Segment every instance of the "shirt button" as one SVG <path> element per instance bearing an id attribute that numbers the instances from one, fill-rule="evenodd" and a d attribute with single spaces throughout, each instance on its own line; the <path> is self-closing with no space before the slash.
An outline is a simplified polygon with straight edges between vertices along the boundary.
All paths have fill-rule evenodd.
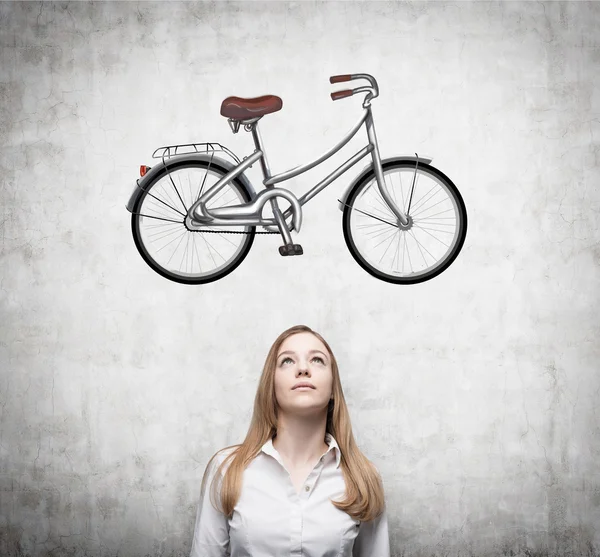
<path id="1" fill-rule="evenodd" d="M 305 491 L 309 491 L 310 489 L 310 488 L 307 484 L 305 487 Z"/>

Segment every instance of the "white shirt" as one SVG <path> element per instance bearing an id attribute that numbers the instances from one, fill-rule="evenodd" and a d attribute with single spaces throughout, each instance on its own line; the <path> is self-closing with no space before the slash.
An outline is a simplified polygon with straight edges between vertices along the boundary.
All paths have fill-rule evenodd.
<path id="1" fill-rule="evenodd" d="M 190 557 L 390 557 L 387 511 L 371 521 L 359 522 L 334 506 L 328 499 L 342 500 L 345 490 L 345 484 L 340 465 L 340 449 L 335 439 L 327 432 L 326 441 L 329 447 L 309 474 L 298 494 L 278 452 L 270 438 L 244 471 L 241 493 L 230 520 L 222 513 L 215 510 L 210 501 L 210 484 L 217 468 L 229 453 L 224 451 L 215 457 L 207 477 L 204 496 L 199 500 Z"/>

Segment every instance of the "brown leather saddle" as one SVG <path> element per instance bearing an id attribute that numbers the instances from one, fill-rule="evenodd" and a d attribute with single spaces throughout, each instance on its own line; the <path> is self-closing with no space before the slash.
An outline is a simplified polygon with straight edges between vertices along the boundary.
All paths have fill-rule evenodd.
<path id="1" fill-rule="evenodd" d="M 281 110 L 283 102 L 281 98 L 273 95 L 265 95 L 260 97 L 250 98 L 242 98 L 234 96 L 227 97 L 222 103 L 221 107 L 220 114 L 228 118 L 236 120 L 243 120 L 256 117 L 261 116 Z"/>

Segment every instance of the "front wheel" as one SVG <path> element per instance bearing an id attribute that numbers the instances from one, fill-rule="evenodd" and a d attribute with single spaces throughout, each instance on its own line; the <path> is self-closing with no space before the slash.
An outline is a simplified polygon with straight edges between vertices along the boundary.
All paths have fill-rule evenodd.
<path id="1" fill-rule="evenodd" d="M 465 240 L 467 228 L 467 215 L 464 202 L 456 186 L 440 171 L 425 163 L 419 163 L 415 174 L 415 162 L 408 160 L 396 160 L 383 163 L 383 174 L 389 193 L 396 203 L 410 219 L 407 227 L 400 226 L 395 216 L 379 192 L 374 170 L 370 171 L 350 190 L 343 213 L 343 232 L 348 249 L 358 264 L 370 274 L 383 281 L 399 284 L 412 284 L 426 281 L 438 275 L 450 266 L 461 250 Z"/>
<path id="2" fill-rule="evenodd" d="M 205 192 L 227 173 L 227 169 L 204 161 L 184 160 L 169 164 L 169 171 L 164 170 L 147 185 L 133 207 L 132 222 L 132 232 L 136 246 L 141 256 L 155 272 L 172 281 L 185 284 L 202 284 L 217 280 L 232 272 L 245 258 L 254 242 L 255 226 L 205 227 L 202 231 L 191 230 L 186 226 L 185 219 L 188 208 Z M 251 200 L 251 195 L 238 179 L 233 179 L 207 203 L 208 209 L 242 204 Z"/>

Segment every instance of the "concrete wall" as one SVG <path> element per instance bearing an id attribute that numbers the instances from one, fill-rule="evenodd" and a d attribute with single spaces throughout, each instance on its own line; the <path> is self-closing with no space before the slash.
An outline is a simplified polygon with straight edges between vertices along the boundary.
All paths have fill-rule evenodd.
<path id="1" fill-rule="evenodd" d="M 172 556 L 188 554 L 202 473 L 211 454 L 245 436 L 260 369 L 271 342 L 286 327 L 304 322 L 324 334 L 337 354 L 357 441 L 383 473 L 388 503 L 393 556 L 600 555 L 600 430 L 598 416 L 600 334 L 600 4 L 577 2 L 147 3 L 1 3 L 0 8 L 0 188 L 0 555 Z M 303 257 L 281 258 L 276 235 L 258 237 L 246 261 L 227 279 L 192 288 L 171 282 L 154 273 L 136 252 L 125 206 L 141 164 L 154 164 L 150 154 L 161 145 L 209 140 L 222 142 L 241 156 L 252 152 L 250 134 L 232 135 L 218 108 L 226 96 L 280 95 L 285 107 L 260 123 L 272 170 L 277 173 L 317 157 L 340 139 L 359 117 L 361 97 L 331 102 L 330 74 L 371 72 L 381 87 L 373 108 L 382 156 L 419 151 L 455 181 L 465 199 L 470 220 L 466 243 L 457 261 L 439 277 L 413 287 L 376 281 L 353 261 L 344 243 L 336 200 L 358 166 L 304 207 Z M 291 182 L 291 190 L 302 193 L 361 146 L 363 134 L 337 158 Z M 257 184 L 258 165 L 247 174 Z"/>

